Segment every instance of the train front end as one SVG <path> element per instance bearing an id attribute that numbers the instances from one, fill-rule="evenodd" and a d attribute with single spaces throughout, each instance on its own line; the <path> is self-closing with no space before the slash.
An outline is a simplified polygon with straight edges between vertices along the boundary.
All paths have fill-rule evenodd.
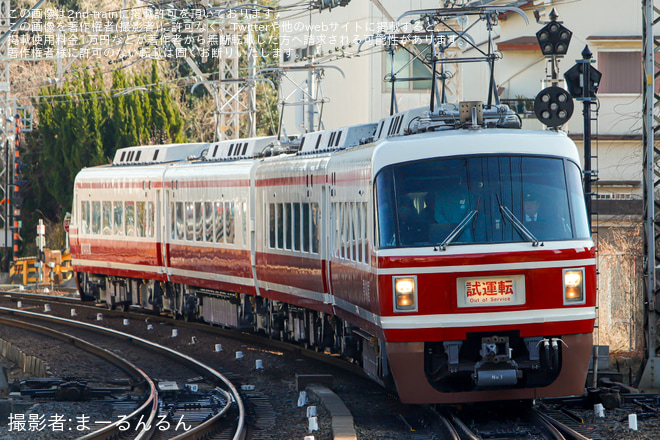
<path id="1" fill-rule="evenodd" d="M 595 255 L 582 188 L 582 177 L 577 150 L 573 142 L 563 133 L 489 129 L 458 130 L 395 137 L 381 143 L 374 153 L 374 190 L 378 247 L 376 254 L 380 313 L 390 371 L 403 403 L 451 403 L 534 398 L 582 394 L 584 388 L 592 346 L 592 334 L 596 311 L 596 278 Z"/>

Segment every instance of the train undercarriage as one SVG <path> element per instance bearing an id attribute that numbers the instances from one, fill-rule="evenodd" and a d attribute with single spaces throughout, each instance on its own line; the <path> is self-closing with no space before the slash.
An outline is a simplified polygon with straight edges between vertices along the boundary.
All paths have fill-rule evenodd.
<path id="1" fill-rule="evenodd" d="M 270 338 L 298 344 L 306 348 L 342 357 L 358 365 L 373 379 L 384 386 L 393 384 L 388 367 L 384 342 L 364 331 L 333 315 L 257 296 L 199 288 L 176 283 L 81 273 L 77 273 L 77 280 L 82 299 L 101 303 L 112 309 L 121 308 L 125 310 L 135 307 L 155 313 L 169 315 L 176 319 L 191 320 L 264 334 Z"/>
<path id="2" fill-rule="evenodd" d="M 77 279 L 83 299 L 96 301 L 109 307 L 127 309 L 135 307 L 155 313 L 169 315 L 176 319 L 196 321 L 263 334 L 270 338 L 301 345 L 306 348 L 342 357 L 357 365 L 376 382 L 394 391 L 396 387 L 388 363 L 387 350 L 388 344 L 359 328 L 333 315 L 257 296 L 199 288 L 176 283 L 79 273 Z M 467 393 L 488 390 L 534 388 L 548 386 L 560 375 L 562 362 L 562 340 L 558 337 L 534 337 L 522 338 L 517 331 L 495 333 L 470 333 L 464 341 L 424 342 L 423 358 L 419 364 L 419 372 L 423 369 L 428 384 L 439 393 Z M 407 369 L 405 375 L 418 373 Z"/>

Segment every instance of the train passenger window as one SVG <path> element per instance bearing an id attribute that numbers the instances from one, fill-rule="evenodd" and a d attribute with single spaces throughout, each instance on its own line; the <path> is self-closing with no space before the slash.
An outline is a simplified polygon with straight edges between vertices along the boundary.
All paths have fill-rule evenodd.
<path id="1" fill-rule="evenodd" d="M 202 242 L 204 237 L 203 231 L 204 233 L 203 223 L 202 202 L 194 202 L 195 229 L 195 241 Z"/>
<path id="2" fill-rule="evenodd" d="M 319 236 L 320 212 L 318 203 L 312 203 L 312 253 L 319 253 L 319 242 L 320 238 Z"/>
<path id="3" fill-rule="evenodd" d="M 126 236 L 135 236 L 135 202 L 127 201 L 125 204 L 125 214 Z"/>
<path id="4" fill-rule="evenodd" d="M 195 228 L 194 219 L 194 209 L 193 202 L 185 202 L 185 218 L 186 240 L 189 241 L 194 241 L 194 226 Z"/>
<path id="5" fill-rule="evenodd" d="M 171 238 L 173 241 L 176 237 L 176 210 L 175 206 L 176 206 L 174 202 L 170 202 L 170 222 L 171 234 Z"/>
<path id="6" fill-rule="evenodd" d="M 331 203 L 331 214 L 330 218 L 334 219 L 333 231 L 334 235 L 334 242 L 331 236 L 330 240 L 331 244 L 332 244 L 331 255 L 335 257 L 339 255 L 340 231 L 340 221 L 338 203 Z"/>
<path id="7" fill-rule="evenodd" d="M 363 232 L 362 209 L 362 203 L 356 203 L 355 209 L 356 211 L 356 221 L 355 225 L 356 245 L 355 243 L 356 251 L 356 255 L 355 259 L 359 262 L 363 262 L 363 257 L 362 246 L 363 240 L 362 236 Z"/>
<path id="8" fill-rule="evenodd" d="M 81 230 L 82 234 L 90 234 L 90 201 L 81 201 Z"/>
<path id="9" fill-rule="evenodd" d="M 293 231 L 294 235 L 293 246 L 293 250 L 297 251 L 301 251 L 301 236 L 302 232 L 301 223 L 301 203 L 293 203 Z"/>
<path id="10" fill-rule="evenodd" d="M 155 227 L 155 208 L 154 203 L 150 201 L 147 204 L 147 237 L 152 238 L 154 237 Z"/>
<path id="11" fill-rule="evenodd" d="M 303 203 L 302 216 L 302 248 L 303 252 L 310 252 L 310 203 Z"/>
<path id="12" fill-rule="evenodd" d="M 369 245 L 368 226 L 367 210 L 368 204 L 365 202 L 361 204 L 362 212 L 363 230 L 362 228 L 363 233 L 362 237 L 363 241 L 362 247 L 363 251 L 363 262 L 369 265 Z"/>
<path id="13" fill-rule="evenodd" d="M 292 241 L 293 227 L 292 208 L 291 203 L 284 204 L 285 210 L 285 235 L 286 239 L 285 248 L 289 250 L 292 249 Z"/>
<path id="14" fill-rule="evenodd" d="M 270 203 L 268 207 L 268 220 L 266 224 L 270 225 L 269 226 L 269 241 L 268 243 L 270 248 L 276 248 L 276 223 L 275 204 Z"/>
<path id="15" fill-rule="evenodd" d="M 109 201 L 102 201 L 102 234 L 107 236 L 112 235 L 112 203 Z"/>
<path id="16" fill-rule="evenodd" d="M 284 249 L 284 212 L 282 203 L 276 204 L 277 226 L 277 249 Z"/>
<path id="17" fill-rule="evenodd" d="M 92 234 L 100 234 L 101 228 L 101 204 L 97 201 L 92 201 Z"/>
<path id="18" fill-rule="evenodd" d="M 214 235 L 213 212 L 213 206 L 212 202 L 204 202 L 204 213 L 205 235 L 205 242 L 213 242 Z"/>
<path id="19" fill-rule="evenodd" d="M 215 215 L 215 243 L 224 243 L 224 237 L 225 233 L 224 224 L 224 215 L 223 202 L 215 202 L 215 207 L 214 211 Z"/>
<path id="20" fill-rule="evenodd" d="M 248 235 L 247 228 L 247 204 L 246 202 L 242 202 L 241 219 L 242 217 L 242 242 L 243 246 L 247 246 L 247 233 Z"/>
<path id="21" fill-rule="evenodd" d="M 177 240 L 184 240 L 185 236 L 185 219 L 184 206 L 183 202 L 176 202 L 176 222 Z"/>
<path id="22" fill-rule="evenodd" d="M 136 231 L 138 237 L 146 237 L 146 215 L 145 202 L 137 202 L 136 217 Z"/>
<path id="23" fill-rule="evenodd" d="M 234 206 L 234 202 L 225 202 L 225 235 L 226 243 L 233 244 L 235 235 L 235 225 L 234 221 L 235 219 Z"/>
<path id="24" fill-rule="evenodd" d="M 124 234 L 123 220 L 124 216 L 123 207 L 123 202 L 119 201 L 115 201 L 113 204 L 113 209 L 114 213 L 113 217 L 114 223 L 114 227 L 113 232 L 115 236 L 123 236 Z"/>

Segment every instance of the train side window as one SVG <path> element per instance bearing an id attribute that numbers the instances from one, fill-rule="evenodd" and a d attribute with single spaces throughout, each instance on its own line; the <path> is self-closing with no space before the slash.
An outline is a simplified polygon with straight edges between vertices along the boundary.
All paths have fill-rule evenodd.
<path id="1" fill-rule="evenodd" d="M 152 238 L 154 237 L 155 225 L 155 207 L 154 202 L 147 202 L 147 237 Z"/>
<path id="2" fill-rule="evenodd" d="M 185 221 L 186 241 L 194 241 L 194 206 L 193 202 L 184 202 L 185 210 Z"/>
<path id="3" fill-rule="evenodd" d="M 225 202 L 225 235 L 226 243 L 230 244 L 234 244 L 235 232 L 235 219 L 234 202 Z"/>
<path id="4" fill-rule="evenodd" d="M 112 203 L 109 201 L 102 201 L 102 234 L 107 236 L 112 235 Z"/>
<path id="5" fill-rule="evenodd" d="M 126 236 L 135 236 L 135 202 L 127 201 L 125 204 L 125 214 Z"/>
<path id="6" fill-rule="evenodd" d="M 215 215 L 215 243 L 224 243 L 224 237 L 225 233 L 224 224 L 224 215 L 223 202 L 215 202 L 215 207 L 214 211 Z"/>
<path id="7" fill-rule="evenodd" d="M 276 248 L 276 225 L 275 204 L 270 202 L 268 213 L 268 220 L 267 224 L 269 225 L 269 248 Z"/>
<path id="8" fill-rule="evenodd" d="M 184 207 L 183 202 L 176 202 L 176 222 L 177 240 L 184 240 L 185 236 L 185 220 Z"/>
<path id="9" fill-rule="evenodd" d="M 246 202 L 242 202 L 241 208 L 242 228 L 242 242 L 243 246 L 247 246 L 247 233 L 248 235 L 247 228 L 247 204 Z"/>
<path id="10" fill-rule="evenodd" d="M 113 234 L 116 236 L 124 236 L 123 219 L 124 215 L 123 210 L 123 202 L 119 201 L 115 201 L 113 204 L 113 215 L 114 225 Z"/>
<path id="11" fill-rule="evenodd" d="M 368 224 L 368 220 L 367 216 L 368 210 L 367 211 L 368 204 L 365 202 L 361 204 L 362 211 L 363 231 L 363 255 L 364 259 L 363 260 L 365 264 L 369 264 L 369 245 Z"/>
<path id="12" fill-rule="evenodd" d="M 338 207 L 339 203 L 332 203 L 332 209 L 331 218 L 335 219 L 334 222 L 334 242 L 331 237 L 332 248 L 331 255 L 335 257 L 339 255 L 340 231 L 340 211 Z"/>
<path id="13" fill-rule="evenodd" d="M 136 207 L 136 231 L 138 237 L 146 237 L 146 213 L 145 202 L 137 202 Z"/>
<path id="14" fill-rule="evenodd" d="M 81 230 L 82 234 L 90 234 L 90 201 L 81 201 Z"/>
<path id="15" fill-rule="evenodd" d="M 347 228 L 348 236 L 348 249 L 347 253 L 349 258 L 347 259 L 354 261 L 356 260 L 355 235 L 355 219 L 354 202 L 347 203 L 348 210 L 347 215 L 348 230 Z"/>
<path id="16" fill-rule="evenodd" d="M 176 237 L 176 210 L 175 206 L 176 206 L 174 202 L 170 202 L 170 220 L 171 238 L 173 241 Z"/>
<path id="17" fill-rule="evenodd" d="M 302 216 L 302 234 L 303 239 L 302 246 L 303 246 L 302 250 L 305 252 L 310 252 L 310 203 L 303 203 Z"/>
<path id="18" fill-rule="evenodd" d="M 347 253 L 347 228 L 346 224 L 347 218 L 346 220 L 347 215 L 346 210 L 346 203 L 340 203 L 341 219 L 341 226 L 340 241 L 339 245 L 341 246 L 340 252 L 340 256 L 343 260 L 348 258 Z"/>
<path id="19" fill-rule="evenodd" d="M 284 204 L 285 208 L 285 235 L 286 239 L 285 248 L 291 251 L 292 247 L 293 222 L 292 213 L 292 208 L 291 203 Z"/>
<path id="20" fill-rule="evenodd" d="M 293 246 L 293 250 L 297 251 L 301 251 L 301 236 L 302 232 L 301 223 L 301 203 L 293 203 L 293 231 L 294 235 Z"/>
<path id="21" fill-rule="evenodd" d="M 355 245 L 356 249 L 356 262 L 363 262 L 362 256 L 363 258 L 362 245 L 363 242 L 362 237 L 363 232 L 362 215 L 362 203 L 355 203 L 355 213 L 356 217 L 355 228 L 356 241 Z"/>
<path id="22" fill-rule="evenodd" d="M 214 234 L 213 211 L 213 202 L 204 202 L 204 213 L 205 235 L 205 242 L 213 242 Z"/>
<path id="23" fill-rule="evenodd" d="M 101 226 L 101 204 L 97 201 L 92 201 L 92 234 L 100 234 Z"/>
<path id="24" fill-rule="evenodd" d="M 279 203 L 276 204 L 277 226 L 277 249 L 284 249 L 284 218 L 283 204 Z"/>
<path id="25" fill-rule="evenodd" d="M 204 235 L 202 206 L 202 202 L 194 202 L 195 229 L 195 241 L 199 242 L 203 241 Z"/>
<path id="26" fill-rule="evenodd" d="M 318 255 L 319 251 L 319 239 L 320 241 L 319 232 L 320 214 L 319 207 L 318 203 L 312 203 L 312 252 Z"/>

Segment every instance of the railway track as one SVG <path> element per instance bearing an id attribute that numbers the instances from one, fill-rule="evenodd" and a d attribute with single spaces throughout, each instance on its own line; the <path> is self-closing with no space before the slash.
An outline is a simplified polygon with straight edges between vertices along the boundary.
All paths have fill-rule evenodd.
<path id="1" fill-rule="evenodd" d="M 506 422 L 502 427 L 491 420 L 505 419 L 496 414 L 480 418 L 476 415 L 466 415 L 466 412 L 454 413 L 459 422 L 454 421 L 450 413 L 443 413 L 444 417 L 436 420 L 425 416 L 422 423 L 409 416 L 400 417 L 404 424 L 410 425 L 411 429 L 403 428 L 397 438 L 410 438 L 416 440 L 435 440 L 448 438 L 469 439 L 527 438 L 534 439 L 604 440 L 610 437 L 599 435 L 598 422 L 589 424 L 579 424 L 554 405 L 541 405 L 536 413 L 530 412 L 519 420 Z M 104 325 L 121 323 L 122 319 L 129 319 L 133 322 L 141 322 L 145 320 L 157 327 L 161 324 L 161 330 L 169 331 L 169 327 L 189 329 L 188 334 L 199 334 L 200 330 L 215 335 L 241 341 L 238 345 L 249 344 L 265 345 L 272 349 L 318 359 L 334 368 L 338 366 L 345 370 L 362 376 L 362 372 L 353 365 L 332 357 L 277 340 L 267 339 L 262 336 L 219 327 L 178 320 L 173 320 L 169 317 L 148 314 L 132 308 L 127 312 L 119 310 L 109 310 L 75 299 L 11 292 L 5 299 L 13 302 L 22 301 L 23 308 L 44 309 L 44 304 L 53 303 L 53 314 L 60 305 L 59 316 L 68 314 L 68 307 L 78 309 L 80 315 L 86 314 L 81 310 L 89 310 L 88 316 L 94 316 L 101 311 L 106 319 Z M 269 399 L 256 392 L 243 393 L 244 398 L 259 411 L 261 406 L 267 405 Z M 257 417 L 254 426 L 261 426 L 263 420 L 267 421 L 257 438 L 275 438 L 268 431 L 275 425 L 269 420 L 273 416 Z M 268 410 L 273 413 L 272 407 Z"/>
<path id="2" fill-rule="evenodd" d="M 115 417 L 105 426 L 80 438 L 88 440 L 117 438 L 120 433 L 122 438 L 149 439 L 172 439 L 224 438 L 238 440 L 245 437 L 245 413 L 242 398 L 233 384 L 220 373 L 192 358 L 169 348 L 117 331 L 77 321 L 16 309 L 0 308 L 0 323 L 19 327 L 51 336 L 75 345 L 112 363 L 127 373 L 134 381 L 146 384 L 145 398 L 140 402 L 129 400 L 115 406 Z M 121 341 L 120 346 L 124 348 L 126 341 L 168 360 L 159 362 L 175 362 L 203 376 L 211 386 L 198 392 L 195 385 L 181 391 L 174 381 L 153 378 L 140 367 L 123 358 L 113 351 L 112 343 L 107 342 L 108 338 Z M 91 344 L 79 335 L 91 333 L 95 334 L 94 341 L 104 340 L 102 344 Z M 70 333 L 71 326 L 76 329 L 77 337 Z"/>

